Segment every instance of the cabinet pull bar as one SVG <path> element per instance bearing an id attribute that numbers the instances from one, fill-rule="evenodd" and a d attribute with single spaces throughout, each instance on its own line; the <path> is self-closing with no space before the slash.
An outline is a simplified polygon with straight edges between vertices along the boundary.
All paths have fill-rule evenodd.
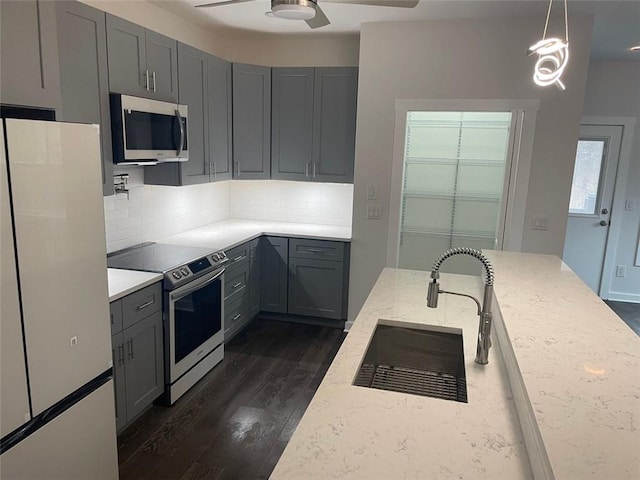
<path id="1" fill-rule="evenodd" d="M 155 300 L 151 300 L 147 302 L 138 306 L 137 309 L 137 310 L 141 310 L 155 303 Z"/>
<path id="2" fill-rule="evenodd" d="M 149 72 L 147 69 L 145 72 L 145 88 L 148 92 L 150 88 L 149 76 Z"/>
<path id="3" fill-rule="evenodd" d="M 124 355 L 124 347 L 121 343 L 117 348 L 118 348 L 118 361 L 121 366 L 124 365 L 124 360 L 125 362 Z"/>
<path id="4" fill-rule="evenodd" d="M 237 176 L 239 177 L 241 173 L 240 164 L 240 162 L 236 162 L 236 168 Z"/>
<path id="5" fill-rule="evenodd" d="M 213 172 L 214 180 L 217 176 L 216 166 L 215 162 L 212 163 L 213 167 Z"/>
<path id="6" fill-rule="evenodd" d="M 235 289 L 241 286 L 242 284 L 242 282 L 239 282 L 235 284 L 231 287 L 234 289 Z"/>
<path id="7" fill-rule="evenodd" d="M 131 339 L 127 340 L 128 350 L 128 357 L 129 359 L 133 359 L 134 357 L 133 345 L 133 341 L 134 340 Z"/>
<path id="8" fill-rule="evenodd" d="M 156 72 L 154 71 L 155 72 L 152 72 L 153 87 L 153 91 L 155 94 L 156 90 Z"/>
<path id="9" fill-rule="evenodd" d="M 232 260 L 235 262 L 237 262 L 242 260 L 247 257 L 243 255 L 241 255 L 236 257 Z"/>
<path id="10" fill-rule="evenodd" d="M 238 314 L 234 316 L 232 320 L 235 321 L 239 319 L 242 315 L 243 314 Z"/>
<path id="11" fill-rule="evenodd" d="M 317 164 L 315 163 L 313 163 L 313 178 L 316 178 L 316 174 Z"/>
<path id="12" fill-rule="evenodd" d="M 305 163 L 305 177 L 309 177 L 309 163 Z"/>
<path id="13" fill-rule="evenodd" d="M 309 248 L 308 247 L 307 251 L 313 253 L 324 253 L 324 250 L 321 249 Z"/>

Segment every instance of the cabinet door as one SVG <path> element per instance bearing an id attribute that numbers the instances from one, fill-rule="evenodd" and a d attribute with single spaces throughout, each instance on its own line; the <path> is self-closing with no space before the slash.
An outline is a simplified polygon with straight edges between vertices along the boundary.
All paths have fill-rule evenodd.
<path id="1" fill-rule="evenodd" d="M 208 56 L 208 67 L 207 78 L 208 86 L 207 90 L 208 124 L 209 160 L 212 180 L 226 180 L 232 178 L 232 92 L 231 63 L 213 56 Z"/>
<path id="2" fill-rule="evenodd" d="M 59 119 L 68 122 L 100 124 L 102 164 L 103 195 L 114 195 L 113 176 L 112 145 L 110 117 L 105 13 L 82 3 L 69 1 L 55 2 L 57 9 L 58 38 L 61 86 L 61 107 Z"/>
<path id="3" fill-rule="evenodd" d="M 280 237 L 263 237 L 261 241 L 261 287 L 261 310 L 266 312 L 287 313 L 287 294 L 288 272 L 287 262 L 288 260 L 288 239 Z"/>
<path id="4" fill-rule="evenodd" d="M 128 420 L 134 418 L 156 399 L 164 390 L 163 350 L 162 313 L 156 313 L 137 323 L 123 332 L 124 344 L 125 370 L 126 410 Z"/>
<path id="5" fill-rule="evenodd" d="M 289 258 L 289 268 L 288 313 L 292 314 L 305 315 L 339 320 L 343 319 L 343 262 L 338 262 L 315 260 L 311 260 L 303 258 Z"/>
<path id="6" fill-rule="evenodd" d="M 248 306 L 249 318 L 253 318 L 260 312 L 261 306 L 261 268 L 262 258 L 260 254 L 260 237 L 251 241 L 250 254 L 248 288 L 249 286 L 249 304 Z"/>
<path id="7" fill-rule="evenodd" d="M 234 178 L 245 179 L 270 179 L 271 105 L 271 68 L 267 67 L 242 64 L 233 64 L 233 140 Z"/>
<path id="8" fill-rule="evenodd" d="M 313 134 L 313 162 L 312 175 L 314 181 L 329 182 L 352 183 L 354 167 L 357 93 L 357 67 L 352 67 L 315 68 L 315 88 Z"/>
<path id="9" fill-rule="evenodd" d="M 182 180 L 185 185 L 209 182 L 208 145 L 208 126 L 207 111 L 205 107 L 207 82 L 207 59 L 208 55 L 204 52 L 183 44 L 178 44 L 178 51 L 179 103 L 183 104 L 188 106 L 188 136 L 189 160 L 182 165 Z"/>
<path id="10" fill-rule="evenodd" d="M 271 138 L 272 178 L 287 180 L 311 180 L 313 116 L 314 88 L 314 68 L 272 68 L 272 131 Z"/>
<path id="11" fill-rule="evenodd" d="M 58 109 L 60 101 L 60 85 L 56 31 L 55 2 L 28 0 L 1 0 L 0 5 L 0 43 L 2 50 L 0 57 L 0 102 L 9 105 L 21 105 L 53 109 Z"/>
<path id="12" fill-rule="evenodd" d="M 112 336 L 112 348 L 114 387 L 115 408 L 116 430 L 121 431 L 127 423 L 126 406 L 126 396 L 125 373 L 124 365 L 125 359 L 125 355 L 123 338 L 123 334 L 121 331 L 119 334 Z"/>
<path id="13" fill-rule="evenodd" d="M 146 29 L 146 70 L 148 70 L 150 76 L 149 97 L 159 100 L 178 103 L 177 45 L 176 40 L 170 38 Z"/>
<path id="14" fill-rule="evenodd" d="M 144 28 L 115 16 L 107 14 L 106 19 L 108 55 L 108 71 L 110 90 L 119 93 L 140 96 L 147 96 L 149 84 L 146 66 L 146 52 L 145 47 L 146 37 Z"/>
<path id="15" fill-rule="evenodd" d="M 110 303 L 110 316 L 111 330 L 111 334 L 114 335 L 122 331 L 123 325 L 122 306 L 122 302 L 119 300 Z"/>

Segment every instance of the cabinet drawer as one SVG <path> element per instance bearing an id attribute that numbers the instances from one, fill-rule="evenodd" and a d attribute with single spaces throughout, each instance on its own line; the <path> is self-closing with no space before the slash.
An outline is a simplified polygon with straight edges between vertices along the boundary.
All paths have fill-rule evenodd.
<path id="1" fill-rule="evenodd" d="M 344 243 L 335 241 L 313 240 L 291 238 L 289 241 L 289 258 L 305 258 L 322 260 L 343 261 L 344 257 Z"/>
<path id="2" fill-rule="evenodd" d="M 249 320 L 246 309 L 246 304 L 241 297 L 229 303 L 228 308 L 225 304 L 224 327 L 224 340 L 226 341 L 230 339 Z"/>
<path id="3" fill-rule="evenodd" d="M 226 251 L 227 256 L 230 261 L 225 265 L 227 272 L 231 271 L 235 271 L 235 269 L 245 264 L 249 261 L 251 245 L 251 241 L 246 243 L 238 246 Z"/>
<path id="4" fill-rule="evenodd" d="M 111 333 L 112 335 L 116 334 L 122 330 L 123 326 L 122 303 L 120 299 L 111 303 L 110 304 L 110 311 Z"/>
<path id="5" fill-rule="evenodd" d="M 225 273 L 224 295 L 225 299 L 225 306 L 227 301 L 227 300 L 233 297 L 234 301 L 239 296 L 241 296 L 246 287 L 248 280 L 249 268 L 249 264 L 245 263 L 229 272 L 228 269 Z"/>
<path id="6" fill-rule="evenodd" d="M 144 288 L 127 296 L 122 299 L 123 328 L 127 328 L 150 315 L 162 309 L 162 294 L 161 283 L 159 282 Z"/>

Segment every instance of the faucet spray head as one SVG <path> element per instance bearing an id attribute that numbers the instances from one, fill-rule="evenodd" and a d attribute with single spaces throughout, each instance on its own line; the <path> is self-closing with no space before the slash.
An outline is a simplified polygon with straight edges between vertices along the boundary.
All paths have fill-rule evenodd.
<path id="1" fill-rule="evenodd" d="M 427 302 L 427 306 L 431 308 L 437 308 L 438 304 L 439 284 L 438 280 L 435 278 L 428 284 Z"/>

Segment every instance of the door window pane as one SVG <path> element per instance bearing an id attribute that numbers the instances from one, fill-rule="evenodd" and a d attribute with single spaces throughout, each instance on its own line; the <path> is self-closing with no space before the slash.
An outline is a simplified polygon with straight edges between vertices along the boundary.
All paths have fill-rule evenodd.
<path id="1" fill-rule="evenodd" d="M 602 139 L 594 140 L 584 140 L 580 139 L 578 144 L 571 193 L 569 212 L 571 214 L 586 215 L 592 215 L 596 213 L 598 202 L 600 180 L 602 169 L 603 157 L 606 146 L 606 140 Z"/>

